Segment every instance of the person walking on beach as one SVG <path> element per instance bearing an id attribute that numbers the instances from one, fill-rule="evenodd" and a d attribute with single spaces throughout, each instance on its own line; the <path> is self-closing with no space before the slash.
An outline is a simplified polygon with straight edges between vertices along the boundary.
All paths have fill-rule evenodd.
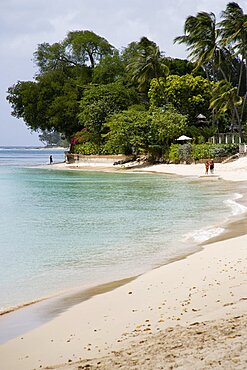
<path id="1" fill-rule="evenodd" d="M 209 167 L 210 169 L 210 173 L 213 174 L 214 172 L 214 162 L 212 158 L 210 161 Z"/>
<path id="2" fill-rule="evenodd" d="M 209 166 L 209 162 L 208 159 L 205 163 L 205 174 L 208 175 Z"/>
<path id="3" fill-rule="evenodd" d="M 49 159 L 50 161 L 50 166 L 53 162 L 53 159 L 51 154 Z"/>

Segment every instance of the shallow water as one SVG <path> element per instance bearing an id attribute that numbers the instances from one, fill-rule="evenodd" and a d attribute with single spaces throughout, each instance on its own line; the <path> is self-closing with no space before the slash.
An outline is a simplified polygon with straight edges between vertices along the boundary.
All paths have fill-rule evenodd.
<path id="1" fill-rule="evenodd" d="M 222 232 L 222 222 L 232 215 L 243 211 L 236 201 L 236 187 L 223 181 L 205 182 L 165 175 L 107 173 L 75 171 L 59 171 L 39 168 L 34 165 L 47 163 L 51 152 L 26 149 L 0 150 L 0 204 L 1 208 L 0 221 L 0 251 L 1 255 L 0 276 L 0 310 L 74 288 L 85 288 L 139 274 L 193 250 L 196 244 Z M 53 151 L 54 162 L 63 161 L 63 152 Z"/>

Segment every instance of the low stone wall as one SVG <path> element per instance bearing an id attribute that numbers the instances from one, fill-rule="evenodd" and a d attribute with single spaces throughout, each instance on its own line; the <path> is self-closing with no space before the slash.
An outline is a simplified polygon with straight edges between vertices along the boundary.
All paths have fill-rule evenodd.
<path id="1" fill-rule="evenodd" d="M 131 156 L 121 155 L 89 155 L 75 154 L 68 152 L 65 153 L 66 159 L 66 163 L 71 164 L 76 164 L 81 163 L 79 164 L 91 165 L 89 164 L 96 165 L 94 164 L 100 165 L 100 164 L 104 165 L 109 164 L 107 165 L 112 165 L 116 162 L 121 161 L 126 161 L 131 160 Z"/>

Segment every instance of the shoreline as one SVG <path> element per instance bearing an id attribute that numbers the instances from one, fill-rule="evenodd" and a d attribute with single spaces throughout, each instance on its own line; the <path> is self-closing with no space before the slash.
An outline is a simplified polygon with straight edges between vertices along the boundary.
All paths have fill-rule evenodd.
<path id="1" fill-rule="evenodd" d="M 0 318 L 24 309 L 41 304 L 44 302 L 49 304 L 49 302 L 54 301 L 54 306 L 58 305 L 57 311 L 62 312 L 68 308 L 91 298 L 96 295 L 105 293 L 127 283 L 148 272 L 149 270 L 136 276 L 129 276 L 125 278 L 109 281 L 86 288 L 79 288 L 79 287 L 66 290 L 66 292 L 62 291 L 46 296 L 39 297 L 30 301 L 25 301 L 15 306 L 8 307 L 0 311 Z M 203 247 L 216 242 L 238 237 L 246 234 L 247 226 L 247 209 L 246 214 L 240 215 L 236 219 L 232 220 L 232 218 L 222 224 L 224 231 L 218 235 L 210 238 L 205 241 L 197 243 L 192 249 L 168 259 L 165 263 L 161 263 L 151 269 L 151 270 L 159 268 L 166 265 L 186 258 L 193 254 L 201 251 Z M 63 301 L 68 303 L 61 306 L 58 303 Z M 247 203 L 247 196 L 246 198 L 246 205 Z M 50 320 L 48 318 L 45 322 Z M 0 339 L 0 345 L 1 343 L 1 337 Z"/>
<path id="2" fill-rule="evenodd" d="M 88 358 L 96 358 L 108 355 L 104 360 L 108 365 L 113 363 L 114 357 L 111 351 L 117 351 L 121 358 L 122 349 L 143 337 L 145 341 L 150 336 L 156 345 L 155 339 L 156 333 L 178 325 L 186 327 L 194 322 L 216 321 L 223 317 L 228 318 L 236 315 L 242 315 L 246 310 L 246 303 L 247 299 L 245 295 L 247 284 L 243 278 L 246 271 L 244 260 L 247 260 L 247 253 L 244 248 L 247 242 L 246 228 L 247 219 L 244 215 L 237 220 L 228 223 L 224 232 L 218 236 L 207 241 L 199 244 L 199 250 L 156 268 L 137 277 L 116 289 L 110 290 L 101 295 L 93 295 L 88 300 L 74 305 L 51 321 L 20 337 L 3 344 L 0 348 L 0 355 L 7 370 L 18 369 L 31 369 L 35 366 L 57 366 L 62 369 L 68 369 L 66 365 L 58 365 L 78 361 Z M 140 170 L 141 172 L 165 174 L 156 168 L 155 172 L 152 168 Z M 240 174 L 230 181 L 246 181 L 244 176 Z M 36 346 L 40 339 L 44 348 L 37 350 Z M 186 309 L 191 306 L 193 295 L 197 296 L 191 310 Z M 170 283 L 169 291 L 164 291 L 164 285 L 167 285 L 167 279 Z M 201 275 L 199 264 L 205 270 L 205 277 Z M 91 360 L 92 368 L 97 368 L 97 361 Z M 189 271 L 196 275 L 194 279 L 186 274 Z M 184 176 L 178 172 L 173 175 Z M 125 171 L 129 173 L 134 169 L 130 169 Z M 229 284 L 238 282 L 237 286 Z M 132 172 L 140 172 L 138 168 Z M 110 302 L 105 303 L 104 297 Z M 15 353 L 12 359 L 10 353 Z M 227 176 L 229 181 L 230 170 Z M 242 203 L 246 205 L 245 198 Z M 205 281 L 209 280 L 207 287 Z M 52 164 L 53 169 L 58 169 Z M 216 299 L 219 294 L 221 299 Z M 242 272 L 238 274 L 240 267 Z M 128 316 L 124 309 L 128 310 Z M 225 275 L 223 280 L 221 274 Z M 221 291 L 218 293 L 219 285 Z M 188 176 L 198 176 L 194 174 Z"/>
<path id="3" fill-rule="evenodd" d="M 210 320 L 218 320 L 223 317 L 230 318 L 235 315 L 242 315 L 246 311 L 247 303 L 246 293 L 247 281 L 241 275 L 247 274 L 246 265 L 247 254 L 246 249 L 247 235 L 205 245 L 202 250 L 187 257 L 150 271 L 138 277 L 134 280 L 118 288 L 93 297 L 72 307 L 51 321 L 20 337 L 3 344 L 0 348 L 0 355 L 6 370 L 17 369 L 30 370 L 39 364 L 43 366 L 53 366 L 68 362 L 71 358 L 75 362 L 81 359 L 96 358 L 105 355 L 109 356 L 112 351 L 118 351 L 143 337 L 144 339 L 168 328 L 180 325 L 186 327 L 194 322 L 202 322 Z M 67 344 L 73 341 L 73 345 Z M 14 357 L 9 355 L 15 353 Z"/>
<path id="4" fill-rule="evenodd" d="M 15 306 L 0 310 L 0 318 L 10 314 L 14 314 L 18 311 L 28 308 L 32 309 L 32 307 L 44 303 L 44 305 L 49 304 L 49 302 L 54 302 L 50 305 L 53 306 L 58 305 L 56 311 L 58 312 L 53 318 L 44 318 L 41 322 L 48 322 L 62 312 L 67 308 L 89 299 L 94 296 L 115 289 L 119 286 L 125 284 L 129 281 L 133 280 L 138 276 L 131 276 L 133 275 L 111 281 L 107 281 L 101 284 L 93 285 L 89 287 L 81 288 L 79 287 L 75 288 L 71 288 L 65 291 L 61 291 L 55 292 L 47 296 L 38 297 L 30 301 L 25 301 Z M 246 208 L 246 213 L 231 217 L 218 225 L 222 227 L 223 231 L 219 234 L 211 237 L 205 241 L 199 242 L 194 242 L 194 246 L 179 254 L 168 258 L 165 262 L 162 262 L 151 269 L 155 269 L 186 258 L 192 254 L 200 252 L 204 246 L 209 244 L 243 235 L 245 235 L 247 228 L 247 190 L 242 199 L 238 199 L 237 204 L 243 204 Z M 41 325 L 35 323 L 29 327 L 29 330 Z M 138 171 L 124 171 L 124 173 L 138 173 Z M 157 174 L 156 171 L 143 172 L 144 173 Z M 66 305 L 61 304 L 62 301 L 67 301 Z M 141 273 L 141 275 L 147 273 L 148 270 Z M 164 173 L 158 171 L 158 174 L 163 175 Z M 27 331 L 25 330 L 19 334 L 21 334 Z M 77 296 L 77 300 L 73 298 Z M 0 338 L 0 344 L 2 341 L 0 336 Z M 99 171 L 102 170 L 101 166 Z M 6 339 L 2 342 L 5 343 Z M 107 170 L 102 172 L 108 172 Z"/>
<path id="5" fill-rule="evenodd" d="M 225 163 L 216 163 L 215 166 L 214 174 L 205 175 L 205 166 L 203 163 L 191 164 L 148 164 L 136 162 L 132 162 L 121 165 L 114 165 L 111 163 L 99 161 L 100 162 L 88 162 L 88 161 L 69 164 L 65 162 L 59 163 L 54 163 L 51 165 L 38 165 L 39 168 L 54 170 L 93 171 L 107 172 L 136 173 L 146 173 L 167 174 L 186 177 L 195 177 L 203 181 L 210 180 L 210 181 L 222 179 L 229 181 L 236 181 L 238 182 L 247 181 L 247 155 L 231 162 Z"/>

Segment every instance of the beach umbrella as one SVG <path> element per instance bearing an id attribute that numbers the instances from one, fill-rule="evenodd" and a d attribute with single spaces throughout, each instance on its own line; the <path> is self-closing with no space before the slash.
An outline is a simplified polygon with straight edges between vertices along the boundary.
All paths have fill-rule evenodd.
<path id="1" fill-rule="evenodd" d="M 176 139 L 178 141 L 192 140 L 193 139 L 187 136 L 183 135 Z"/>

